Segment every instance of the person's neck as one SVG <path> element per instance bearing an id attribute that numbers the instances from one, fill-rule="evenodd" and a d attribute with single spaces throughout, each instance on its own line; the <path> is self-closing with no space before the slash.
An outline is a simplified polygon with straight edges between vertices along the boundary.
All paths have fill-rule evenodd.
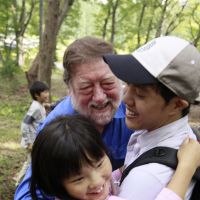
<path id="1" fill-rule="evenodd" d="M 170 117 L 165 121 L 160 123 L 160 125 L 158 125 L 155 129 L 155 127 L 151 129 L 148 129 L 149 133 L 150 132 L 162 127 L 172 123 L 184 117 L 180 114 L 178 114 Z"/>

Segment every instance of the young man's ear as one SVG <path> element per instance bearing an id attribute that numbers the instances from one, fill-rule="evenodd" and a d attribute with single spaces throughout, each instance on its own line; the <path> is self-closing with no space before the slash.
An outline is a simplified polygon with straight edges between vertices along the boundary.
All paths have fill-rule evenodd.
<path id="1" fill-rule="evenodd" d="M 180 112 L 184 109 L 188 107 L 189 106 L 189 102 L 179 97 L 174 97 L 172 100 L 173 104 L 173 108 L 176 113 L 176 111 Z"/>
<path id="2" fill-rule="evenodd" d="M 186 100 L 179 97 L 178 98 L 177 103 L 177 107 L 183 108 L 180 110 L 182 110 L 188 107 L 189 106 L 189 102 Z"/>

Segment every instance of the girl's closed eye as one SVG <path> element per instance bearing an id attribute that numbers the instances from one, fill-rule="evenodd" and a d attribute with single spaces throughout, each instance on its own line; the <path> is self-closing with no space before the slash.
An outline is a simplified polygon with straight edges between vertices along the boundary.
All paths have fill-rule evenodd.
<path id="1" fill-rule="evenodd" d="M 96 165 L 96 168 L 99 168 L 103 166 L 104 160 L 105 159 L 101 159 Z"/>
<path id="2" fill-rule="evenodd" d="M 83 181 L 84 177 L 82 176 L 81 176 L 71 179 L 72 184 L 73 183 L 77 183 Z"/>

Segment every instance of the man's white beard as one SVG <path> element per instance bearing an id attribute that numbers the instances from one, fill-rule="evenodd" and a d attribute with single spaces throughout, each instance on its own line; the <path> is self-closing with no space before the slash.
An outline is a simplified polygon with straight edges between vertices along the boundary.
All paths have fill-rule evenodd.
<path id="1" fill-rule="evenodd" d="M 110 106 L 112 105 L 112 111 L 108 110 L 107 112 L 103 113 L 92 114 L 87 111 L 91 109 L 90 106 L 91 106 L 89 102 L 87 110 L 83 110 L 80 106 L 76 104 L 76 101 L 73 95 L 71 96 L 72 104 L 73 106 L 76 111 L 80 114 L 91 119 L 94 123 L 100 126 L 104 126 L 110 122 L 115 114 L 121 102 L 121 97 L 119 100 L 115 100 L 113 103 L 113 100 L 108 99 L 108 103 L 109 101 L 111 105 Z"/>

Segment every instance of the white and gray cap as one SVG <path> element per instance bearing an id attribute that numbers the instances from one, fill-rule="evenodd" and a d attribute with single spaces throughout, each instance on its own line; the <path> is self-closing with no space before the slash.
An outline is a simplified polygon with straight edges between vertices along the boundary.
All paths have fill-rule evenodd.
<path id="1" fill-rule="evenodd" d="M 177 37 L 173 36 L 163 36 L 152 40 L 146 44 L 142 46 L 136 50 L 131 54 L 127 55 L 112 55 L 110 54 L 103 57 L 105 62 L 107 63 L 115 75 L 120 79 L 128 83 L 139 84 L 150 84 L 155 83 L 158 81 L 162 83 L 177 95 L 183 98 L 192 103 L 194 102 L 199 95 L 200 91 L 200 54 L 196 47 L 195 47 L 187 41 Z"/>

